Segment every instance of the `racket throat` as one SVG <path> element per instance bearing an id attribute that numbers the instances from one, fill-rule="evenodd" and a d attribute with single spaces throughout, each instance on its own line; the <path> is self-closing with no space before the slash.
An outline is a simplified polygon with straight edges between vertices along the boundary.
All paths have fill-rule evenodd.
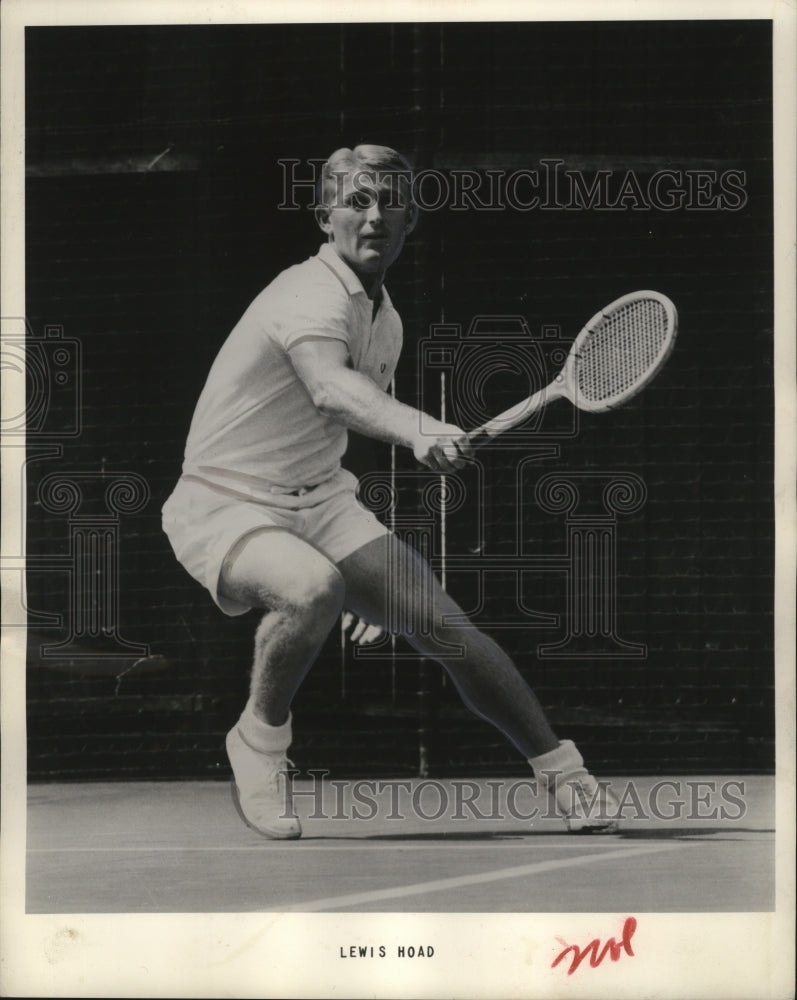
<path id="1" fill-rule="evenodd" d="M 501 434 L 522 424 L 554 400 L 564 395 L 562 388 L 555 382 L 540 390 L 530 397 L 470 433 L 469 438 L 473 447 L 477 449 L 497 437 Z"/>

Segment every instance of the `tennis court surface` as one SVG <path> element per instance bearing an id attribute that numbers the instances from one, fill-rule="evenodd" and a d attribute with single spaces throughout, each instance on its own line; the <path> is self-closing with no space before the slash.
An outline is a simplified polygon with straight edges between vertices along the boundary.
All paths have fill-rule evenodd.
<path id="1" fill-rule="evenodd" d="M 737 778 L 709 776 L 612 778 L 614 788 L 621 793 L 626 818 L 618 834 L 570 835 L 525 782 L 495 779 L 360 783 L 305 778 L 297 782 L 296 809 L 305 830 L 301 841 L 265 841 L 240 823 L 225 782 L 163 782 L 34 784 L 28 791 L 26 906 L 27 913 L 322 912 L 703 912 L 766 911 L 774 908 L 775 866 L 774 842 L 775 778 L 748 775 Z"/>

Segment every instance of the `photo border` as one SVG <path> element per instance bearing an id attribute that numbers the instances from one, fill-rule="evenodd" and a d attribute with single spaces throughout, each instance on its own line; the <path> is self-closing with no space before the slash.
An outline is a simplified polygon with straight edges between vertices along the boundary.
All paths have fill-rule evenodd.
<path id="1" fill-rule="evenodd" d="M 407 0 L 389 12 L 392 21 L 613 20 L 772 19 L 774 31 L 775 292 L 776 514 L 776 911 L 768 914 L 646 914 L 635 961 L 613 965 L 586 979 L 564 977 L 547 961 L 552 937 L 588 941 L 597 934 L 618 934 L 623 917 L 604 914 L 279 914 L 25 915 L 26 776 L 25 771 L 25 629 L 2 629 L 2 782 L 0 995 L 99 996 L 314 996 L 569 997 L 778 998 L 793 995 L 794 953 L 794 844 L 795 370 L 795 45 L 797 21 L 793 4 L 782 2 L 603 2 L 600 6 L 564 0 L 486 3 Z M 2 315 L 24 317 L 24 26 L 80 24 L 307 22 L 331 20 L 329 3 L 295 2 L 289 19 L 283 6 L 271 0 L 247 0 L 189 3 L 176 0 L 4 0 L 0 9 L 2 80 Z M 427 965 L 416 963 L 402 972 L 397 962 L 341 966 L 337 951 L 339 941 L 432 941 L 438 956 Z M 3 539 L 22 522 L 20 482 L 3 476 Z M 339 21 L 385 20 L 368 1 L 338 5 Z M 18 598 L 12 580 L 3 579 L 3 606 Z"/>

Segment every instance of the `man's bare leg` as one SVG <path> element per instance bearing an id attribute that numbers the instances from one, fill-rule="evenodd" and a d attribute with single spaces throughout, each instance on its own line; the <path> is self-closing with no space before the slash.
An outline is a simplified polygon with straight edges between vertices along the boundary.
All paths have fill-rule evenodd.
<path id="1" fill-rule="evenodd" d="M 220 588 L 226 596 L 241 603 L 267 610 L 257 630 L 250 689 L 250 705 L 256 716 L 272 726 L 282 725 L 287 718 L 295 694 L 342 609 L 345 590 L 342 577 L 333 565 L 317 550 L 289 532 L 279 529 L 266 529 L 246 537 L 231 550 L 222 567 Z"/>
<path id="2" fill-rule="evenodd" d="M 466 705 L 476 714 L 497 726 L 528 760 L 541 784 L 555 799 L 569 830 L 582 832 L 611 832 L 617 828 L 617 802 L 606 785 L 601 786 L 585 768 L 583 759 L 572 741 L 558 741 L 536 696 L 504 651 L 466 620 L 460 608 L 441 587 L 425 559 L 393 536 L 366 544 L 337 565 L 346 584 L 346 606 L 366 619 L 402 635 L 422 654 L 440 662 L 447 671 Z"/>
<path id="3" fill-rule="evenodd" d="M 559 743 L 536 696 L 506 653 L 489 637 L 470 624 L 446 624 L 450 618 L 464 619 L 464 612 L 442 588 L 424 558 L 393 536 L 366 544 L 340 562 L 338 568 L 346 584 L 346 606 L 371 622 L 403 635 L 418 652 L 440 662 L 446 669 L 466 705 L 475 713 L 500 729 L 527 759 L 557 748 Z"/>
<path id="4" fill-rule="evenodd" d="M 268 609 L 257 630 L 249 700 L 235 727 L 227 734 L 226 745 L 234 776 L 232 788 L 233 801 L 244 822 L 266 838 L 293 839 L 301 835 L 301 827 L 292 809 L 287 753 L 292 737 L 290 706 L 294 696 L 342 608 L 344 583 L 336 568 L 314 548 L 288 532 L 278 529 L 267 529 L 246 537 L 231 550 L 221 570 L 220 589 L 225 596 L 250 606 Z"/>

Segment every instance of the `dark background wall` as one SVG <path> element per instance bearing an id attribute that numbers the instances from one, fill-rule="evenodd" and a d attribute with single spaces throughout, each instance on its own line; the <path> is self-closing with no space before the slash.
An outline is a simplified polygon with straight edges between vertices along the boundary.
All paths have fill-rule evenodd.
<path id="1" fill-rule="evenodd" d="M 319 158 L 340 146 L 375 140 L 404 149 L 420 169 L 510 171 L 556 158 L 589 180 L 600 167 L 620 179 L 630 168 L 644 187 L 657 169 L 744 171 L 745 204 L 728 207 L 428 211 L 387 283 L 405 322 L 406 349 L 397 378 L 398 396 L 437 411 L 440 379 L 417 368 L 433 323 L 469 325 L 476 316 L 488 350 L 507 344 L 499 317 L 522 316 L 530 331 L 516 349 L 553 365 L 554 341 L 541 339 L 542 326 L 559 327 L 566 341 L 597 308 L 634 287 L 655 287 L 676 301 L 682 326 L 670 364 L 646 393 L 621 411 L 578 418 L 561 402 L 534 435 L 487 448 L 459 479 L 464 502 L 446 516 L 446 584 L 508 650 L 534 685 L 560 731 L 576 738 L 604 772 L 767 771 L 773 768 L 773 669 L 771 25 L 766 21 L 571 24 L 271 25 L 28 29 L 26 45 L 27 157 L 26 214 L 27 316 L 30 331 L 31 391 L 28 464 L 29 771 L 33 779 L 226 776 L 223 738 L 245 699 L 254 616 L 226 620 L 175 561 L 160 528 L 159 510 L 178 476 L 191 412 L 217 348 L 249 301 L 280 269 L 314 252 L 320 240 L 309 210 L 281 211 L 283 159 Z M 334 774 L 507 773 L 525 766 L 502 737 L 463 711 L 436 665 L 417 661 L 400 644 L 361 659 L 334 633 L 297 699 L 294 756 L 300 768 L 331 768 Z M 600 491 L 611 476 L 638 477 L 647 494 L 637 509 L 613 517 L 617 600 L 612 633 L 546 656 L 571 628 L 566 572 L 542 563 L 568 552 L 567 513 L 541 509 L 533 488 L 551 473 L 577 480 L 587 518 L 600 515 Z M 441 553 L 440 533 L 423 500 L 429 482 L 399 453 L 395 475 L 398 526 L 421 526 Z M 485 416 L 528 393 L 522 371 L 489 370 L 483 386 Z M 389 449 L 354 441 L 348 462 L 357 472 L 390 470 Z M 462 399 L 456 370 L 447 383 L 449 415 Z M 504 569 L 483 570 L 482 556 L 504 556 Z"/>

